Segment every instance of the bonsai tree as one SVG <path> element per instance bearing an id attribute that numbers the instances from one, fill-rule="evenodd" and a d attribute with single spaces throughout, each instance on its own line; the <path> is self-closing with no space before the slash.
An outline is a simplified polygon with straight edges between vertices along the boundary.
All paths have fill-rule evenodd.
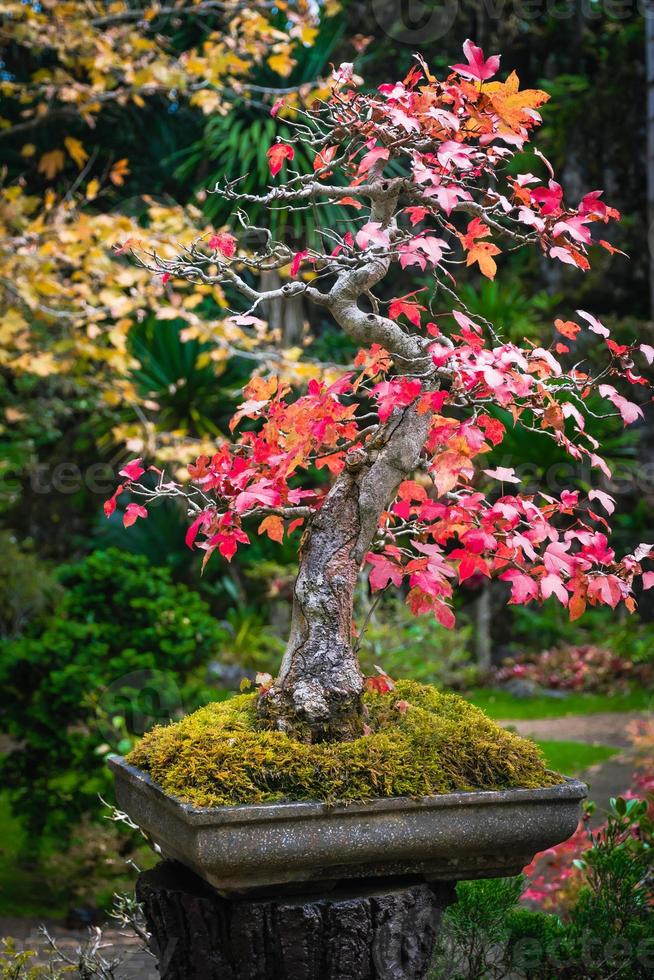
<path id="1" fill-rule="evenodd" d="M 483 455 L 501 442 L 506 429 L 495 409 L 504 409 L 537 440 L 551 438 L 571 456 L 610 476 L 598 444 L 586 427 L 589 394 L 596 391 L 629 424 L 643 415 L 640 407 L 614 387 L 618 377 L 639 390 L 646 384 L 632 358 L 653 361 L 653 347 L 616 344 L 600 320 L 580 309 L 575 321 L 556 320 L 554 338 L 548 347 L 504 342 L 501 327 L 471 314 L 460 298 L 456 279 L 463 265 L 492 280 L 505 253 L 533 245 L 547 259 L 587 270 L 594 228 L 601 248 L 617 251 L 604 237 L 607 224 L 620 216 L 593 190 L 575 207 L 568 203 L 547 159 L 535 149 L 544 178 L 508 167 L 541 119 L 536 109 L 549 97 L 539 90 L 520 90 L 517 74 L 493 82 L 501 60 L 466 41 L 464 63 L 454 65 L 445 81 L 435 78 L 421 57 L 404 80 L 367 93 L 347 63 L 333 73 L 330 97 L 285 119 L 295 139 L 276 143 L 267 151 L 274 185 L 258 194 L 239 194 L 239 181 L 224 182 L 214 190 L 237 203 L 235 226 L 248 227 L 247 206 L 320 211 L 321 204 L 337 204 L 360 225 L 355 235 L 324 227 L 315 241 L 299 252 L 259 228 L 259 251 L 242 251 L 231 231 L 200 238 L 168 260 L 146 249 L 134 254 L 165 281 L 182 279 L 205 285 L 221 284 L 243 299 L 238 326 L 259 325 L 257 313 L 265 302 L 301 296 L 330 316 L 361 350 L 336 380 L 313 380 L 297 389 L 262 369 L 250 381 L 230 427 L 241 435 L 189 467 L 189 484 L 179 484 L 157 469 L 156 487 L 138 459 L 121 470 L 122 482 L 104 508 L 110 514 L 123 490 L 135 495 L 123 515 L 126 526 L 146 517 L 152 499 L 183 495 L 192 521 L 186 537 L 188 546 L 229 559 L 258 531 L 280 542 L 285 534 L 298 534 L 299 564 L 288 645 L 277 678 L 261 686 L 257 706 L 264 723 L 315 741 L 354 738 L 364 730 L 362 707 L 363 678 L 353 646 L 353 594 L 361 567 L 369 566 L 372 591 L 408 585 L 407 603 L 415 614 L 432 613 L 444 626 L 453 627 L 452 589 L 474 573 L 510 582 L 510 603 L 540 602 L 554 595 L 577 619 L 588 605 L 636 606 L 631 587 L 653 549 L 646 545 L 618 559 L 606 539 L 613 498 L 596 488 L 582 502 L 578 492 L 522 494 L 513 468 L 484 469 Z M 606 347 L 606 366 L 593 376 L 571 349 L 580 331 L 594 332 Z M 392 290 L 400 268 L 431 281 L 390 300 L 381 298 L 382 283 Z M 256 274 L 290 266 L 290 280 L 273 291 L 259 291 L 250 284 Z M 293 173 L 296 145 L 313 154 L 313 175 Z M 645 588 L 654 585 L 653 571 L 644 573 Z M 382 687 L 389 682 L 383 675 L 368 682 Z"/>

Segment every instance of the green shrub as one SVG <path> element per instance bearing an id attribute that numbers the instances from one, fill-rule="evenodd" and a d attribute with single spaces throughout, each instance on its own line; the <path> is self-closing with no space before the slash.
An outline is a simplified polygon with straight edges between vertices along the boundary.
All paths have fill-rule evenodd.
<path id="1" fill-rule="evenodd" d="M 0 644 L 0 681 L 3 691 L 0 730 L 14 740 L 15 748 L 0 761 L 0 776 L 17 814 L 23 816 L 35 838 L 45 832 L 64 835 L 83 814 L 98 808 L 97 794 L 111 790 L 103 759 L 109 750 L 128 751 L 136 737 L 157 721 L 178 717 L 210 695 L 203 687 L 201 667 L 215 655 L 226 635 L 201 598 L 187 587 L 173 583 L 167 568 L 151 568 L 145 558 L 110 549 L 60 569 L 58 576 L 65 592 L 52 617 L 34 622 L 21 639 Z"/>
<path id="2" fill-rule="evenodd" d="M 7 938 L 0 940 L 0 980 L 62 980 L 74 973 L 74 968 L 70 966 L 57 967 L 52 961 L 46 964 L 35 962 L 39 954 L 33 950 L 19 950 L 14 939 Z"/>
<path id="3" fill-rule="evenodd" d="M 432 980 L 545 980 L 645 980 L 653 974 L 654 958 L 654 885 L 651 878 L 653 835 L 646 801 L 617 799 L 613 802 L 606 827 L 591 836 L 591 846 L 576 863 L 584 875 L 584 884 L 565 918 L 517 906 L 524 879 L 503 879 L 475 882 L 462 882 L 457 885 L 457 902 L 446 911 L 434 958 Z"/>

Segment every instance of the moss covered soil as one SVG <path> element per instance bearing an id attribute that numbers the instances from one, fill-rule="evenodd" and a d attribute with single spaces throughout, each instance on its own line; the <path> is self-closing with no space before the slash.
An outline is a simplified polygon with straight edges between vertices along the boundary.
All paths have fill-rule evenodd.
<path id="1" fill-rule="evenodd" d="M 303 743 L 280 731 L 263 729 L 256 711 L 256 695 L 248 694 L 205 706 L 177 723 L 153 728 L 129 754 L 127 761 L 145 771 L 169 794 L 197 806 L 213 806 L 313 800 L 329 803 L 363 801 L 379 797 L 418 797 L 456 791 L 548 786 L 561 782 L 563 778 L 548 771 L 540 748 L 533 742 L 501 728 L 477 708 L 457 695 L 440 693 L 435 688 L 409 681 L 399 681 L 391 694 L 364 694 L 368 734 L 348 742 Z"/>

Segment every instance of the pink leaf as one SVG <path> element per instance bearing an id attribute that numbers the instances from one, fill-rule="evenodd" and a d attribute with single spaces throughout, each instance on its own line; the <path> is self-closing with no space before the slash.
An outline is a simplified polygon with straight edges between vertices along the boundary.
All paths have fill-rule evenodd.
<path id="1" fill-rule="evenodd" d="M 517 477 L 514 468 L 498 467 L 495 469 L 488 469 L 481 471 L 485 474 L 502 482 L 506 482 L 516 484 L 518 484 L 522 481 Z"/>
<path id="2" fill-rule="evenodd" d="M 270 486 L 270 481 L 266 480 L 262 480 L 251 484 L 248 488 L 237 495 L 234 506 L 237 513 L 241 514 L 258 505 L 269 507 L 274 507 L 278 505 L 280 501 L 280 496 L 279 491 Z"/>
<path id="3" fill-rule="evenodd" d="M 615 511 L 615 502 L 613 497 L 606 493 L 600 490 L 593 489 L 589 493 L 589 499 L 593 500 L 597 499 L 602 505 L 610 516 Z"/>
<path id="4" fill-rule="evenodd" d="M 141 465 L 141 458 L 138 458 L 131 461 L 124 466 L 124 468 L 119 471 L 119 475 L 125 476 L 128 480 L 138 480 L 141 475 L 146 471 Z"/>
<path id="5" fill-rule="evenodd" d="M 358 174 L 361 175 L 367 172 L 378 162 L 388 160 L 389 156 L 389 149 L 382 147 L 375 147 L 365 154 L 361 160 L 358 167 Z"/>
<path id="6" fill-rule="evenodd" d="M 377 591 L 386 588 L 390 581 L 398 588 L 402 585 L 404 572 L 402 567 L 395 562 L 391 560 L 384 554 L 367 553 L 366 560 L 373 566 L 369 574 L 369 579 L 372 591 Z"/>
<path id="7" fill-rule="evenodd" d="M 640 350 L 643 354 L 650 365 L 654 362 L 654 347 L 644 344 L 640 344 Z"/>
<path id="8" fill-rule="evenodd" d="M 211 236 L 208 243 L 209 249 L 218 251 L 226 258 L 232 258 L 235 254 L 237 243 L 237 239 L 232 235 L 228 233 L 218 233 Z"/>
<path id="9" fill-rule="evenodd" d="M 390 236 L 388 231 L 383 229 L 380 222 L 367 222 L 359 231 L 356 236 L 356 243 L 361 249 L 365 249 L 372 245 L 387 246 L 390 242 Z"/>
<path id="10" fill-rule="evenodd" d="M 611 401 L 619 411 L 625 425 L 632 423 L 638 419 L 643 417 L 643 411 L 639 406 L 620 395 L 611 385 L 599 385 L 599 394 Z"/>
<path id="11" fill-rule="evenodd" d="M 549 598 L 551 595 L 555 595 L 563 605 L 567 605 L 569 600 L 569 595 L 560 577 L 554 574 L 549 574 L 541 580 L 541 592 L 543 599 Z"/>
<path id="12" fill-rule="evenodd" d="M 539 597 L 539 592 L 538 583 L 529 576 L 515 569 L 511 569 L 500 575 L 500 580 L 510 581 L 512 590 L 510 604 L 525 604 Z"/>
<path id="13" fill-rule="evenodd" d="M 589 325 L 589 329 L 593 332 L 605 338 L 608 338 L 610 334 L 609 330 L 596 318 L 591 314 L 582 310 L 577 310 L 576 312 L 578 316 L 582 317 Z"/>
<path id="14" fill-rule="evenodd" d="M 482 49 L 474 44 L 469 38 L 463 43 L 463 51 L 467 60 L 467 64 L 456 64 L 449 67 L 456 72 L 466 78 L 482 81 L 487 80 L 497 73 L 500 65 L 500 55 L 494 55 L 485 60 Z"/>
<path id="15" fill-rule="evenodd" d="M 382 422 L 387 421 L 395 407 L 402 408 L 412 403 L 419 396 L 423 384 L 418 380 L 414 380 L 403 378 L 395 378 L 388 381 L 381 382 L 372 389 L 372 396 L 377 400 L 379 417 Z"/>

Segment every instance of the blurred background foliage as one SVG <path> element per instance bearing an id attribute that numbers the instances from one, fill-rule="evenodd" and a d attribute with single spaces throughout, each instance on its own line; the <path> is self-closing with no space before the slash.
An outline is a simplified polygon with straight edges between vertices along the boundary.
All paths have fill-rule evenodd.
<path id="1" fill-rule="evenodd" d="M 161 283 L 112 249 L 131 237 L 152 242 L 161 251 L 230 222 L 225 200 L 211 192 L 219 179 L 243 177 L 246 191 L 269 182 L 265 151 L 284 126 L 284 113 L 272 121 L 269 107 L 283 93 L 297 105 L 322 93 L 331 65 L 350 60 L 371 87 L 408 72 L 415 47 L 441 73 L 456 59 L 466 36 L 502 57 L 502 72 L 516 68 L 524 87 L 543 87 L 552 95 L 536 145 L 551 158 L 571 199 L 602 186 L 607 200 L 624 213 L 614 243 L 631 257 L 597 255 L 587 275 L 546 267 L 536 255 L 507 257 L 497 283 L 464 272 L 459 288 L 467 307 L 498 324 L 509 339 L 551 342 L 554 317 L 568 318 L 581 305 L 611 324 L 613 335 L 653 343 L 646 185 L 645 27 L 637 6 L 617 19 L 602 6 L 571 0 L 568 19 L 544 10 L 529 16 L 507 0 L 437 5 L 419 40 L 406 40 L 400 23 L 404 6 L 391 0 L 235 5 L 234 16 L 181 1 L 178 14 L 160 13 L 137 0 L 114 3 L 112 22 L 103 22 L 106 4 L 63 5 L 8 0 L 0 43 L 0 149 L 0 549 L 0 673 L 5 705 L 0 713 L 0 825 L 24 836 L 21 861 L 31 861 L 36 840 L 45 851 L 69 837 L 73 867 L 82 867 L 92 845 L 85 821 L 99 817 L 97 794 L 111 792 L 103 767 L 108 751 L 121 751 L 149 724 L 236 690 L 242 677 L 276 669 L 288 623 L 294 568 L 294 551 L 257 536 L 230 566 L 216 558 L 204 574 L 182 540 L 186 517 L 174 504 L 153 508 L 148 520 L 125 533 L 119 511 L 107 523 L 101 511 L 122 462 L 138 455 L 161 461 L 176 471 L 219 439 L 254 367 L 255 341 L 228 321 L 230 298 L 217 289 Z M 560 607 L 507 608 L 505 588 L 471 579 L 459 596 L 459 625 L 454 632 L 410 615 L 400 597 L 373 603 L 363 582 L 357 600 L 358 641 L 364 666 L 464 690 L 489 683 L 503 658 L 601 645 L 627 662 L 654 663 L 654 611 L 643 595 L 638 616 L 625 619 L 597 610 L 571 626 Z M 630 548 L 649 535 L 654 516 L 653 415 L 628 432 L 606 420 L 595 431 L 615 472 L 616 548 Z M 300 303 L 289 310 L 267 309 L 268 329 L 287 353 L 275 369 L 303 378 L 296 360 L 304 347 L 326 363 L 347 363 L 354 354 L 349 340 Z M 589 488 L 591 476 L 558 453 L 555 443 L 511 427 L 487 465 L 514 465 L 534 489 Z M 343 217 L 323 208 L 291 218 L 278 211 L 275 232 L 300 247 Z M 524 154 L 521 170 L 543 167 L 534 154 Z M 410 288 L 398 271 L 388 296 Z M 105 72 L 87 69 L 89 49 Z M 143 8 L 144 19 L 121 19 L 121 14 Z M 305 171 L 312 163 L 299 152 L 294 165 Z"/>

